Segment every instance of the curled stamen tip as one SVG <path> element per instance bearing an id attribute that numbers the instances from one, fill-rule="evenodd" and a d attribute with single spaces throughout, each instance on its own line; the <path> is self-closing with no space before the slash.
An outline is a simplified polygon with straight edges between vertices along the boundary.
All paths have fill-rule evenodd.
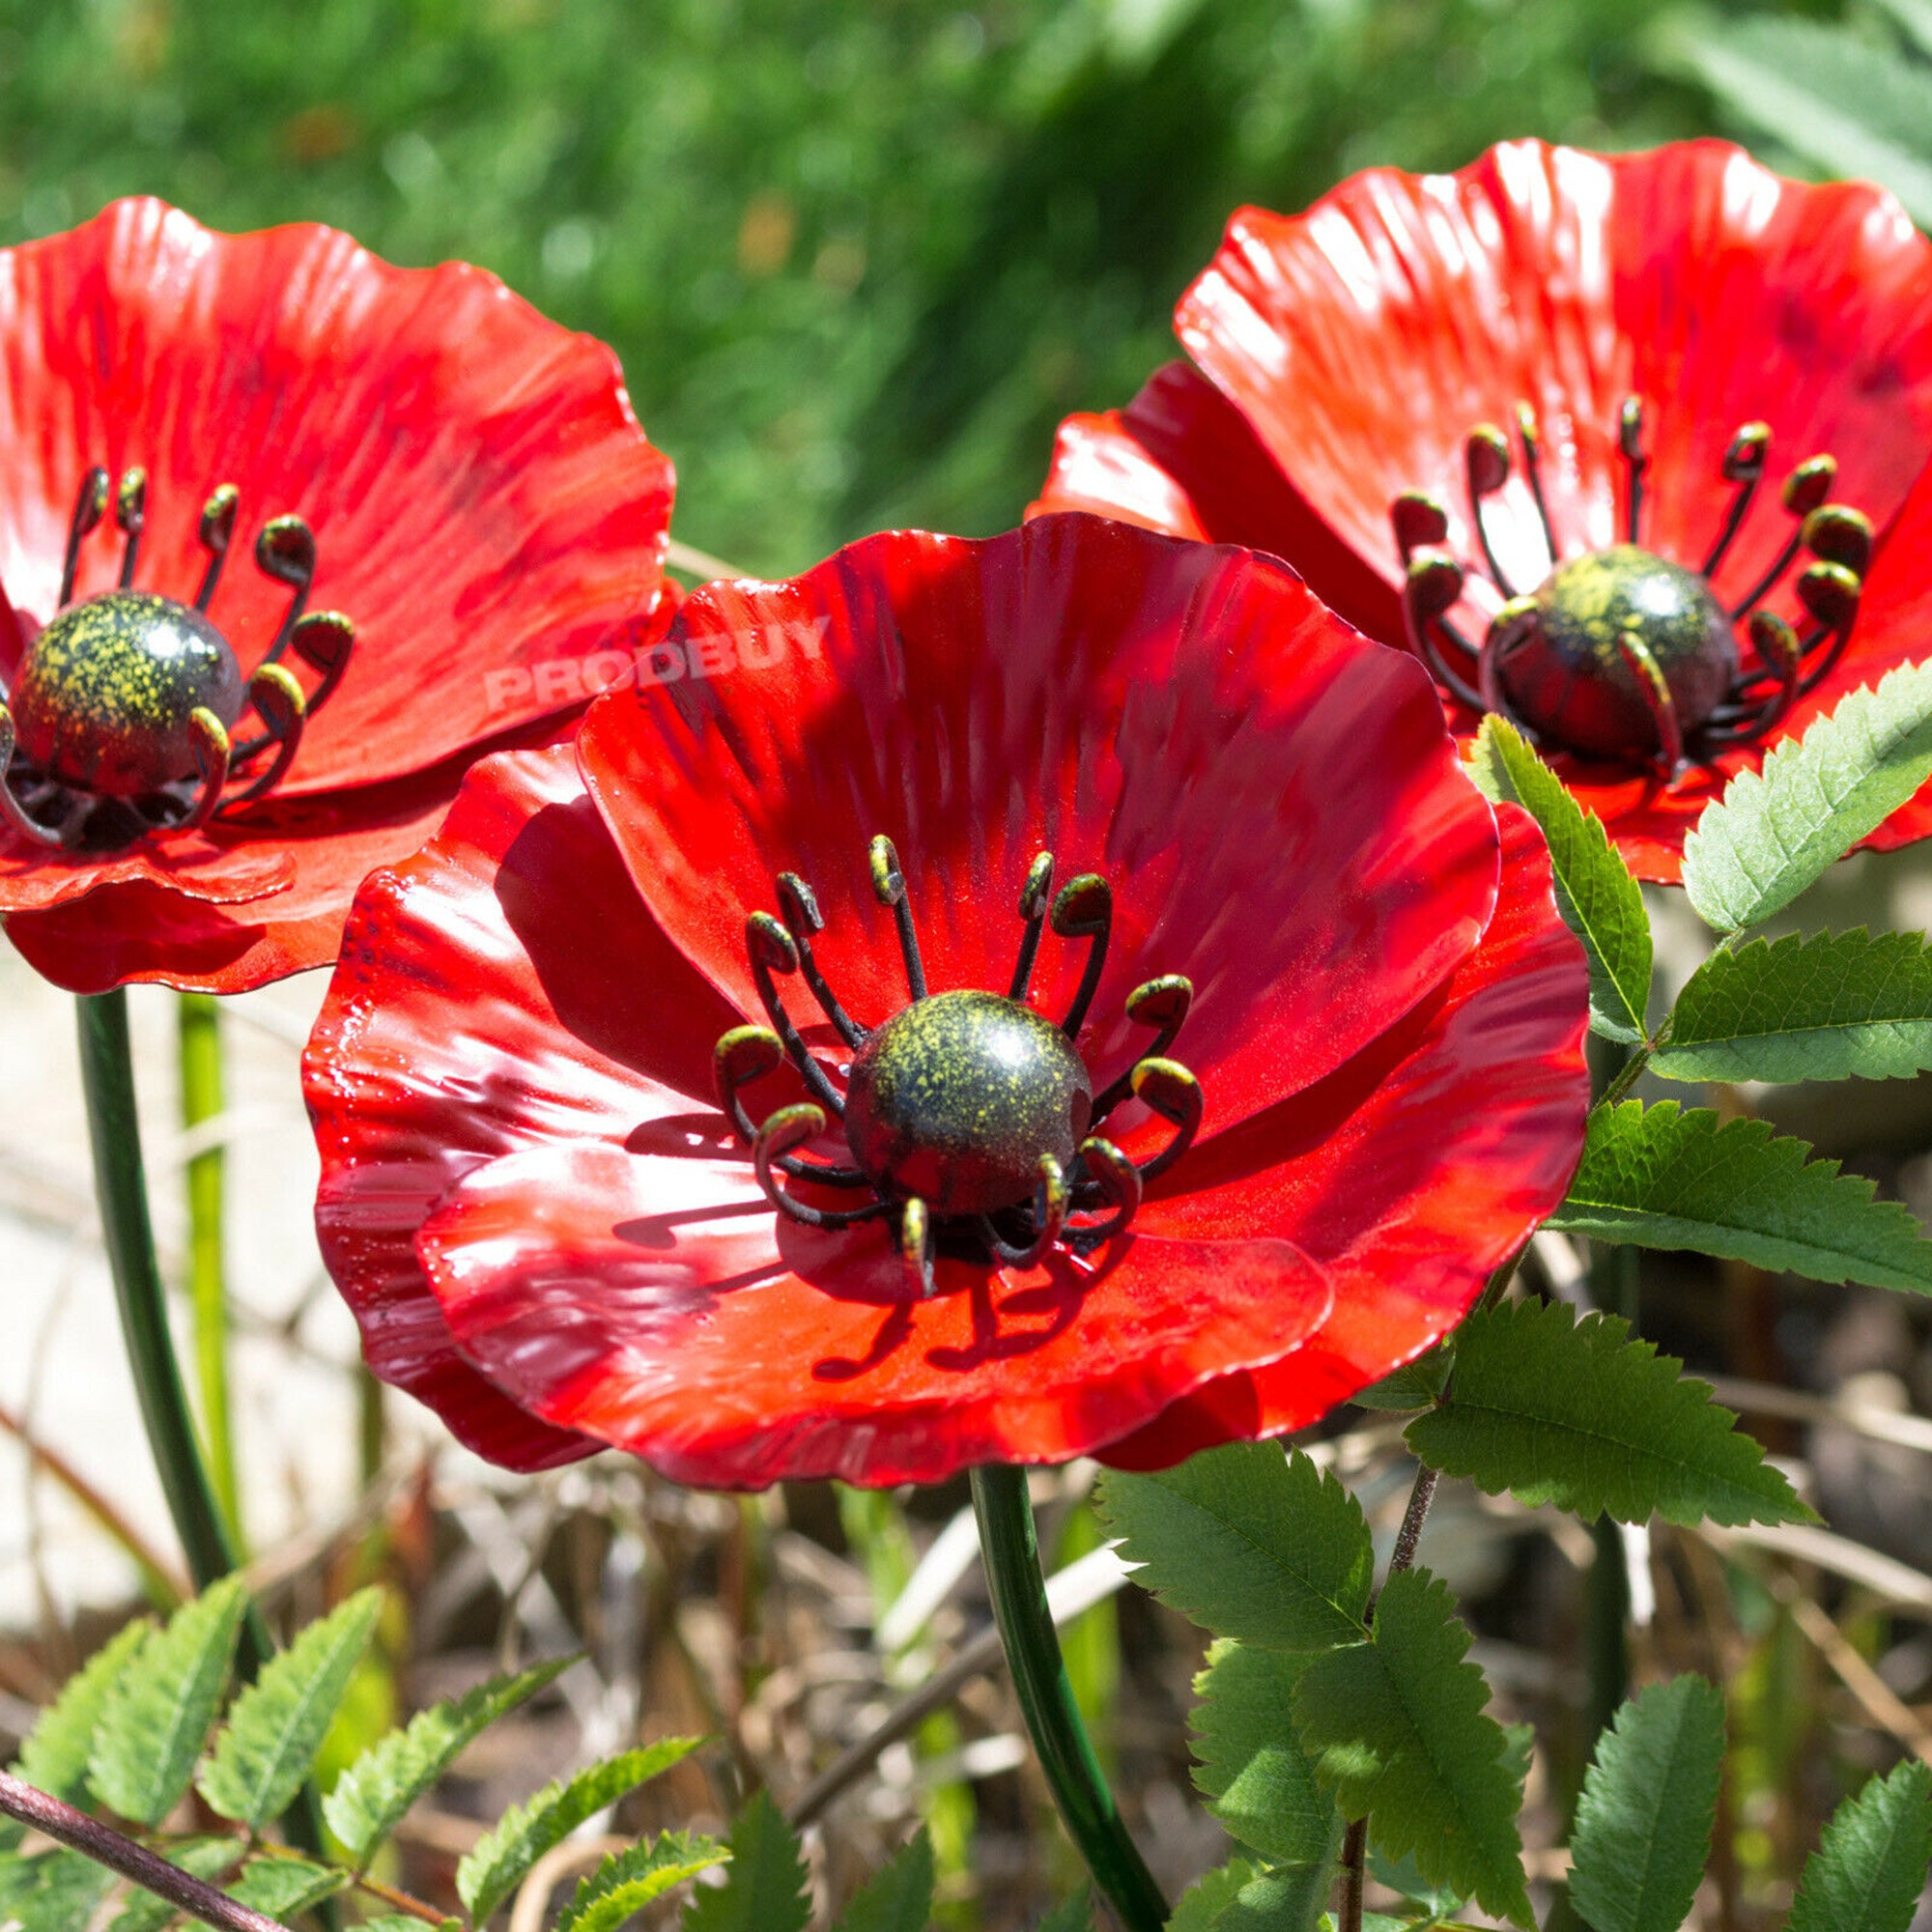
<path id="1" fill-rule="evenodd" d="M 105 513 L 110 492 L 110 473 L 99 465 L 90 467 L 83 480 L 76 503 L 73 521 L 76 534 L 84 534 L 95 528 Z"/>
<path id="2" fill-rule="evenodd" d="M 297 622 L 290 634 L 290 643 L 299 657 L 313 668 L 325 672 L 334 669 L 348 655 L 356 638 L 355 624 L 344 613 L 332 610 L 307 613 Z"/>
<path id="3" fill-rule="evenodd" d="M 123 532 L 132 532 L 139 529 L 143 524 L 149 473 L 140 466 L 132 466 L 123 473 L 116 497 L 116 520 Z"/>
<path id="4" fill-rule="evenodd" d="M 1043 850 L 1036 856 L 1029 868 L 1017 910 L 1021 919 L 1032 920 L 1041 917 L 1045 908 L 1054 871 L 1054 859 L 1051 852 Z"/>
<path id="5" fill-rule="evenodd" d="M 1123 1230 L 1139 1208 L 1143 1190 L 1140 1174 L 1128 1156 L 1111 1141 L 1098 1135 L 1084 1139 L 1076 1151 L 1101 1194 L 1115 1205 L 1116 1212 L 1107 1223 L 1082 1232 L 1107 1238 Z"/>
<path id="6" fill-rule="evenodd" d="M 1644 413 L 1644 406 L 1641 397 L 1634 394 L 1626 397 L 1621 406 L 1619 417 L 1619 445 L 1622 456 L 1629 461 L 1638 461 L 1641 455 L 1641 440 Z"/>
<path id="7" fill-rule="evenodd" d="M 824 920 L 812 890 L 798 874 L 787 871 L 780 874 L 776 883 L 783 923 L 794 938 L 812 936 L 823 929 Z"/>
<path id="8" fill-rule="evenodd" d="M 883 906 L 894 907 L 904 897 L 905 884 L 895 844 L 890 838 L 880 834 L 871 838 L 868 855 L 871 879 L 875 895 Z"/>
<path id="9" fill-rule="evenodd" d="M 1485 422 L 1478 424 L 1469 431 L 1465 443 L 1465 458 L 1469 488 L 1472 495 L 1481 497 L 1502 487 L 1510 474 L 1511 455 L 1508 439 L 1496 425 Z"/>
<path id="10" fill-rule="evenodd" d="M 1799 577 L 1796 587 L 1800 600 L 1818 622 L 1835 629 L 1848 625 L 1857 614 L 1862 583 L 1855 573 L 1838 563 L 1821 562 L 1807 567 Z"/>
<path id="11" fill-rule="evenodd" d="M 305 701 L 299 685 L 291 673 L 280 665 L 265 663 L 257 668 L 249 679 L 248 690 L 250 700 L 270 730 L 278 736 L 288 731 L 305 713 Z"/>
<path id="12" fill-rule="evenodd" d="M 202 547 L 218 555 L 226 554 L 236 522 L 239 504 L 239 491 L 233 484 L 222 484 L 210 496 L 202 510 L 199 526 L 199 537 Z"/>
<path id="13" fill-rule="evenodd" d="M 305 588 L 313 579 L 317 554 L 313 533 L 303 519 L 290 514 L 270 520 L 258 534 L 255 549 L 256 564 L 266 575 L 292 587 Z"/>
<path id="14" fill-rule="evenodd" d="M 1755 481 L 1762 473 L 1772 435 L 1769 425 L 1760 420 L 1742 425 L 1735 433 L 1722 460 L 1721 472 L 1725 480 L 1735 482 Z"/>
<path id="15" fill-rule="evenodd" d="M 1823 503 L 1805 515 L 1801 534 L 1804 546 L 1820 558 L 1840 565 L 1861 578 L 1868 568 L 1874 544 L 1873 528 L 1869 519 L 1856 509 L 1844 504 Z"/>
<path id="16" fill-rule="evenodd" d="M 1514 407 L 1514 415 L 1519 431 L 1525 442 L 1533 444 L 1538 440 L 1540 434 L 1540 425 L 1533 408 L 1525 401 L 1519 401 Z"/>
<path id="17" fill-rule="evenodd" d="M 819 1107 L 808 1101 L 781 1108 L 769 1117 L 758 1131 L 753 1151 L 761 1170 L 782 1155 L 810 1142 L 825 1132 L 828 1119 Z"/>
<path id="18" fill-rule="evenodd" d="M 1541 607 L 1534 595 L 1519 595 L 1500 606 L 1492 620 L 1486 635 L 1486 642 L 1492 653 L 1512 645 L 1527 631 L 1541 622 Z"/>
<path id="19" fill-rule="evenodd" d="M 1750 640 L 1760 659 L 1770 670 L 1781 677 L 1796 667 L 1802 655 L 1802 647 L 1794 628 L 1782 617 L 1772 611 L 1760 609 L 1751 613 L 1747 626 Z"/>
<path id="20" fill-rule="evenodd" d="M 1396 497 L 1390 509 L 1391 523 L 1400 554 L 1406 564 L 1417 548 L 1442 544 L 1448 533 L 1447 510 L 1437 498 L 1422 491 L 1407 491 Z"/>
<path id="21" fill-rule="evenodd" d="M 783 924 L 771 914 L 761 911 L 749 916 L 746 928 L 747 948 L 753 965 L 787 974 L 798 971 L 799 957 L 794 940 Z"/>
<path id="22" fill-rule="evenodd" d="M 778 1035 L 767 1028 L 746 1025 L 729 1030 L 719 1038 L 714 1049 L 714 1074 L 721 1101 L 728 1108 L 734 1091 L 775 1071 L 784 1063 L 784 1051 Z"/>
<path id="23" fill-rule="evenodd" d="M 215 714 L 205 706 L 198 706 L 190 713 L 188 730 L 203 781 L 207 782 L 218 770 L 224 778 L 231 748 L 230 734 Z"/>
<path id="24" fill-rule="evenodd" d="M 1061 889 L 1052 904 L 1050 923 L 1055 933 L 1062 937 L 1088 937 L 1105 929 L 1111 916 L 1112 895 L 1107 882 L 1097 874 L 1087 873 L 1076 876 Z"/>
<path id="25" fill-rule="evenodd" d="M 1828 454 L 1815 456 L 1797 466 L 1783 484 L 1781 495 L 1784 505 L 1792 515 L 1804 516 L 1824 502 L 1835 478 L 1837 467 L 1834 458 Z"/>
<path id="26" fill-rule="evenodd" d="M 1179 1124 L 1198 1114 L 1202 1105 L 1202 1090 L 1196 1077 L 1181 1064 L 1165 1058 L 1150 1057 L 1136 1064 L 1129 1078 L 1133 1094 L 1171 1123 Z"/>
<path id="27" fill-rule="evenodd" d="M 905 1201 L 901 1210 L 898 1233 L 898 1249 L 902 1266 L 915 1294 L 922 1298 L 930 1295 L 934 1289 L 930 1246 L 929 1218 L 924 1202 L 916 1196 Z"/>
<path id="28" fill-rule="evenodd" d="M 1126 1013 L 1136 1023 L 1157 1029 L 1179 1026 L 1185 1018 L 1190 1009 L 1193 989 L 1190 980 L 1182 975 L 1166 975 L 1145 982 L 1130 993 L 1125 1003 Z"/>
<path id="29" fill-rule="evenodd" d="M 1404 596 L 1417 621 L 1428 621 L 1451 608 L 1462 595 L 1465 575 L 1452 554 L 1441 549 L 1419 549 L 1411 557 L 1407 566 Z"/>

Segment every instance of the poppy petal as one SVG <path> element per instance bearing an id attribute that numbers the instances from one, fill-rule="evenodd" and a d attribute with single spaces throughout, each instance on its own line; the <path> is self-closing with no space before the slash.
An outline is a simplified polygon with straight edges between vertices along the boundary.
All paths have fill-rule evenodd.
<path id="1" fill-rule="evenodd" d="M 1583 952 L 1555 911 L 1547 846 L 1525 812 L 1499 808 L 1504 842 L 1503 895 L 1480 948 L 1433 1002 L 1325 1081 L 1189 1154 L 1136 1222 L 1167 1237 L 1283 1236 L 1295 1240 L 1326 1270 L 1336 1293 L 1329 1319 L 1305 1346 L 1260 1371 L 1218 1379 L 1104 1456 L 1125 1466 L 1163 1466 L 1211 1443 L 1304 1428 L 1364 1386 L 1419 1354 L 1455 1324 L 1497 1268 L 1563 1199 L 1577 1156 L 1590 1097 L 1579 990 L 1588 983 Z"/>
<path id="2" fill-rule="evenodd" d="M 1274 560 L 1068 514 L 981 543 L 898 532 L 859 543 L 789 584 L 711 584 L 688 599 L 669 635 L 681 662 L 711 672 L 610 695 L 593 707 L 577 738 L 581 767 L 642 897 L 689 959 L 741 1010 L 760 1010 L 744 946 L 747 913 L 775 905 L 774 879 L 789 869 L 811 885 L 828 923 L 812 944 L 830 982 L 859 1020 L 877 1024 L 906 1003 L 906 980 L 867 867 L 868 833 L 895 839 L 932 986 L 1006 989 L 1018 942 L 1017 894 L 1037 850 L 1053 851 L 1062 880 L 1091 869 L 1112 887 L 1113 939 L 1081 1049 L 1100 1079 L 1131 1065 L 1148 1040 L 1123 1015 L 1128 991 L 1158 974 L 1190 976 L 1196 1001 L 1178 1050 L 1204 1082 L 1208 1132 L 1321 1077 L 1412 1008 L 1468 953 L 1492 908 L 1497 867 L 1493 820 L 1457 764 L 1433 687 L 1415 662 L 1363 641 Z M 1086 947 L 1048 939 L 1036 979 L 1034 1002 L 1050 1014 L 1069 1006 Z"/>

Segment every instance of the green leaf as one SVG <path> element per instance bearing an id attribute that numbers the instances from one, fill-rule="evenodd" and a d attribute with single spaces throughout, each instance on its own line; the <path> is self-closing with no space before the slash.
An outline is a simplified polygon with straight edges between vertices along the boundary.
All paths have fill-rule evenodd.
<path id="1" fill-rule="evenodd" d="M 1724 1745 L 1724 1703 L 1720 1692 L 1699 1676 L 1683 1676 L 1650 1687 L 1619 1710 L 1612 1726 L 1599 1741 L 1595 1762 L 1586 1775 L 1572 1837 L 1571 1902 L 1595 1932 L 1675 1932 L 1687 1916 L 1709 1858 Z"/>
<path id="2" fill-rule="evenodd" d="M 1318 1777 L 1351 1820 L 1368 1816 L 1375 1843 L 1394 1858 L 1413 1857 L 1425 1880 L 1477 1898 L 1487 1911 L 1529 1927 L 1533 1923 L 1522 1876 L 1517 1820 L 1521 1795 L 1518 1753 L 1500 1725 L 1486 1713 L 1487 1685 L 1465 1657 L 1470 1635 L 1454 1614 L 1447 1587 L 1423 1571 L 1404 1571 L 1390 1577 L 1376 1606 L 1373 1642 L 1332 1650 L 1308 1662 L 1295 1690 L 1295 1706 L 1303 1746 L 1313 1753 Z"/>
<path id="3" fill-rule="evenodd" d="M 306 1628 L 287 1650 L 267 1662 L 256 1682 L 241 1692 L 197 1781 L 202 1796 L 216 1812 L 255 1831 L 288 1807 L 305 1779 L 353 1673 L 365 1649 L 382 1605 L 382 1590 L 372 1587 L 351 1597 L 326 1617 Z"/>
<path id="4" fill-rule="evenodd" d="M 1283 1650 L 1314 1650 L 1361 1638 L 1374 1558 L 1368 1528 L 1354 1497 L 1298 1450 L 1287 1456 L 1272 1443 L 1242 1443 L 1208 1451 L 1176 1467 L 1147 1476 L 1103 1472 L 1095 1500 L 1098 1512 L 1111 1530 L 1124 1539 L 1122 1558 L 1141 1567 L 1135 1578 L 1164 1602 L 1218 1634 Z"/>
<path id="5" fill-rule="evenodd" d="M 1785 1932 L 1908 1932 L 1932 1859 L 1932 1770 L 1920 1761 L 1906 1760 L 1885 1778 L 1872 1777 L 1860 1794 L 1841 1804 L 1825 1828 L 1819 1849 L 1804 1864 Z"/>
<path id="6" fill-rule="evenodd" d="M 1436 1401 L 1449 1378 L 1455 1357 L 1454 1337 L 1447 1338 L 1404 1367 L 1395 1370 L 1350 1398 L 1356 1406 L 1373 1410 L 1404 1412 L 1429 1406 Z"/>
<path id="7" fill-rule="evenodd" d="M 1168 1922 L 1167 1932 L 1312 1932 L 1328 1889 L 1325 1875 L 1318 1889 L 1305 1870 L 1278 1872 L 1247 1861 L 1237 1860 L 1202 1877 L 1179 1901 Z"/>
<path id="8" fill-rule="evenodd" d="M 631 1790 L 678 1762 L 696 1747 L 696 1739 L 669 1738 L 609 1759 L 549 1785 L 521 1806 L 510 1806 L 494 1831 L 478 1841 L 457 1867 L 457 1892 L 476 1925 L 485 1922 L 539 1859 L 586 1821 Z"/>
<path id="9" fill-rule="evenodd" d="M 106 1699 L 96 1730 L 90 1763 L 90 1783 L 101 1801 L 129 1821 L 152 1828 L 158 1826 L 187 1788 L 197 1758 L 218 1708 L 247 1598 L 239 1578 L 224 1577 L 177 1611 L 162 1630 L 150 1634 L 123 1669 Z"/>
<path id="10" fill-rule="evenodd" d="M 1509 722 L 1493 714 L 1484 718 L 1474 749 L 1471 770 L 1477 783 L 1494 800 L 1520 804 L 1536 819 L 1549 846 L 1558 912 L 1585 948 L 1590 973 L 1591 1031 L 1621 1043 L 1635 1044 L 1643 1040 L 1652 969 L 1652 936 L 1639 887 L 1595 814 L 1584 810 Z"/>
<path id="11" fill-rule="evenodd" d="M 1782 908 L 1913 796 L 1932 771 L 1932 665 L 1907 665 L 1890 671 L 1873 691 L 1855 691 L 1803 735 L 1775 749 L 1758 772 L 1743 770 L 1704 811 L 1685 843 L 1682 879 L 1692 906 L 1713 928 L 1726 932 L 1755 925 Z"/>
<path id="12" fill-rule="evenodd" d="M 808 1875 L 798 1841 L 768 1794 L 761 1791 L 738 1813 L 729 1836 L 731 1869 L 724 1887 L 698 1890 L 681 1920 L 683 1932 L 803 1932 L 809 1918 Z M 559 1924 L 554 1932 L 572 1932 L 572 1928 Z"/>
<path id="13" fill-rule="evenodd" d="M 704 1870 L 728 1861 L 731 1855 L 710 1838 L 681 1833 L 668 1833 L 607 1857 L 593 1874 L 582 1880 L 556 1920 L 552 1932 L 613 1932 L 646 1904 Z"/>
<path id="14" fill-rule="evenodd" d="M 396 1828 L 415 1801 L 431 1788 L 452 1761 L 482 1731 L 540 1690 L 577 1660 L 569 1656 L 542 1663 L 516 1675 L 495 1678 L 455 1700 L 447 1700 L 418 1714 L 403 1731 L 392 1731 L 376 1743 L 343 1773 L 324 1803 L 325 1821 L 360 1869 L 376 1847 Z"/>
<path id="15" fill-rule="evenodd" d="M 1425 1923 L 1431 1924 L 1454 1915 L 1464 1901 L 1456 1889 L 1433 1886 L 1425 1879 L 1412 1858 L 1394 1860 L 1378 1849 L 1371 1846 L 1367 1859 L 1368 1871 L 1377 1881 L 1422 1908 Z"/>
<path id="16" fill-rule="evenodd" d="M 1831 173 L 1879 182 L 1890 189 L 1921 225 L 1932 224 L 1932 174 L 1924 129 L 1932 121 L 1932 83 L 1921 70 L 1890 51 L 1821 23 L 1763 16 L 1732 23 L 1670 20 L 1659 37 L 1659 52 L 1672 66 L 1688 69 L 1738 114 Z"/>
<path id="17" fill-rule="evenodd" d="M 1852 1281 L 1921 1293 L 1932 1292 L 1932 1249 L 1910 1211 L 1896 1203 L 1877 1202 L 1872 1181 L 1841 1173 L 1835 1160 L 1807 1160 L 1808 1147 L 1795 1138 L 1774 1138 L 1769 1124 L 1749 1119 L 1723 1122 L 1710 1110 L 1682 1111 L 1676 1102 L 1627 1102 L 1591 1113 L 1583 1155 L 1568 1196 L 1548 1225 L 1565 1232 L 1652 1248 L 1688 1249 L 1827 1282 Z"/>
<path id="18" fill-rule="evenodd" d="M 1932 1066 L 1932 953 L 1919 933 L 1889 932 L 1874 938 L 1861 928 L 1838 934 L 1794 935 L 1714 953 L 1688 982 L 1671 1015 L 1667 1043 L 1652 1057 L 1651 1070 L 1671 1079 L 1776 1082 L 1901 1077 Z"/>
<path id="19" fill-rule="evenodd" d="M 168 1861 L 193 1876 L 213 1883 L 241 1861 L 246 1848 L 238 1837 L 195 1837 L 156 1849 Z M 179 1915 L 179 1907 L 156 1894 L 137 1887 L 131 1888 L 119 1913 L 110 1922 L 106 1932 L 157 1932 Z"/>
<path id="20" fill-rule="evenodd" d="M 933 1902 L 934 1861 L 930 1838 L 923 1825 L 911 1840 L 854 1895 L 834 1932 L 926 1932 Z"/>
<path id="21" fill-rule="evenodd" d="M 1221 1638 L 1210 1649 L 1207 1667 L 1195 1678 L 1194 1689 L 1201 1701 L 1192 1714 L 1197 1785 L 1210 1801 L 1208 1808 L 1235 1839 L 1280 1865 L 1326 1868 L 1337 1852 L 1342 1824 L 1332 1800 L 1321 1788 L 1294 1728 L 1293 1690 L 1306 1660 L 1293 1654 L 1259 1649 Z"/>
<path id="22" fill-rule="evenodd" d="M 145 1617 L 124 1627 L 104 1643 L 43 1711 L 23 1744 L 14 1770 L 19 1776 L 43 1791 L 84 1809 L 91 1807 L 88 1773 L 95 1733 L 111 1690 L 128 1661 L 156 1626 Z M 25 1830 L 11 1819 L 0 1819 L 0 1850 L 10 1849 L 20 1841 Z"/>
<path id="23" fill-rule="evenodd" d="M 113 1874 L 76 1851 L 62 1849 L 27 1856 L 0 1855 L 0 1926 L 16 1922 L 20 1932 L 83 1932 L 113 1881 Z"/>
<path id="24" fill-rule="evenodd" d="M 1444 1403 L 1409 1424 L 1406 1440 L 1423 1463 L 1449 1475 L 1466 1477 L 1491 1495 L 1508 1492 L 1533 1505 L 1550 1502 L 1588 1520 L 1605 1512 L 1624 1522 L 1644 1522 L 1655 1513 L 1683 1524 L 1813 1521 L 1817 1520 L 1728 1410 L 1715 1404 L 1709 1384 L 1683 1376 L 1683 1362 L 1631 1337 L 1622 1318 L 1577 1314 L 1564 1303 L 1527 1300 L 1476 1313 L 1459 1330 L 1458 1369 Z"/>
<path id="25" fill-rule="evenodd" d="M 270 1856 L 254 1859 L 226 1889 L 230 1897 L 273 1918 L 285 1920 L 310 1909 L 342 1889 L 351 1881 L 348 1871 L 295 1857 Z"/>

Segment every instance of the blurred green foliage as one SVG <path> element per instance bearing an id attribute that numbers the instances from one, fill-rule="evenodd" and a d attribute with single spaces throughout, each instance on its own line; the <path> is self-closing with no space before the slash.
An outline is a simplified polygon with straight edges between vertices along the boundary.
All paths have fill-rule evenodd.
<path id="1" fill-rule="evenodd" d="M 1122 402 L 1171 348 L 1170 307 L 1242 200 L 1293 209 L 1357 165 L 1450 166 L 1517 132 L 1627 147 L 1701 129 L 1709 110 L 1695 88 L 1645 70 L 1640 50 L 1661 0 L 989 0 L 977 8 L 922 0 L 306 0 L 248 8 L 200 0 L 0 0 L 0 242 L 56 231 L 124 191 L 156 191 L 221 228 L 324 218 L 402 263 L 460 255 L 491 267 L 545 310 L 618 348 L 640 417 L 680 468 L 679 534 L 750 569 L 788 571 L 888 521 L 980 532 L 1014 523 L 1041 475 L 1055 422 L 1066 410 Z"/>

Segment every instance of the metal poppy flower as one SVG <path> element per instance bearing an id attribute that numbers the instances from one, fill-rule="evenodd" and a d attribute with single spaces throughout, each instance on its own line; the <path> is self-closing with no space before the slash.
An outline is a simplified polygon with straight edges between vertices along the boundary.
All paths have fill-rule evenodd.
<path id="1" fill-rule="evenodd" d="M 1606 157 L 1522 141 L 1499 147 L 1457 176 L 1418 177 L 1379 168 L 1350 179 L 1299 217 L 1238 211 L 1212 264 L 1179 301 L 1176 330 L 1197 366 L 1170 364 L 1124 412 L 1066 421 L 1038 510 L 1085 507 L 1185 535 L 1252 544 L 1287 556 L 1344 615 L 1427 663 L 1462 735 L 1490 708 L 1514 717 L 1645 877 L 1675 881 L 1685 834 L 1728 780 L 1857 687 L 1924 651 L 1932 575 L 1932 247 L 1889 196 L 1869 186 L 1797 185 L 1716 141 Z M 1932 831 L 1932 802 L 1904 808 L 1871 841 L 1891 846 Z"/>
<path id="2" fill-rule="evenodd" d="M 677 613 L 657 681 L 600 699 L 568 751 L 507 753 L 476 767 L 435 841 L 363 889 L 305 1065 L 323 1164 L 318 1230 L 377 1374 L 419 1395 L 484 1455 L 528 1467 L 615 1443 L 692 1484 L 756 1487 L 786 1476 L 924 1482 L 982 1461 L 1179 1456 L 1198 1440 L 1292 1429 L 1430 1344 L 1561 1195 L 1581 1144 L 1586 970 L 1554 910 L 1539 835 L 1512 809 L 1496 817 L 1463 776 L 1426 675 L 1341 623 L 1274 560 L 1073 515 L 980 543 L 901 532 L 861 542 L 792 582 L 710 584 Z"/>
<path id="3" fill-rule="evenodd" d="M 57 983 L 90 993 L 136 979 L 230 991 L 332 959 L 355 883 L 428 836 L 478 749 L 582 706 L 586 687 L 627 670 L 675 601 L 662 574 L 673 472 L 635 423 L 611 352 L 544 320 L 487 272 L 461 264 L 416 271 L 385 266 L 340 233 L 311 224 L 225 237 L 153 200 L 126 200 L 75 230 L 0 255 L 0 916 L 18 950 Z"/>

